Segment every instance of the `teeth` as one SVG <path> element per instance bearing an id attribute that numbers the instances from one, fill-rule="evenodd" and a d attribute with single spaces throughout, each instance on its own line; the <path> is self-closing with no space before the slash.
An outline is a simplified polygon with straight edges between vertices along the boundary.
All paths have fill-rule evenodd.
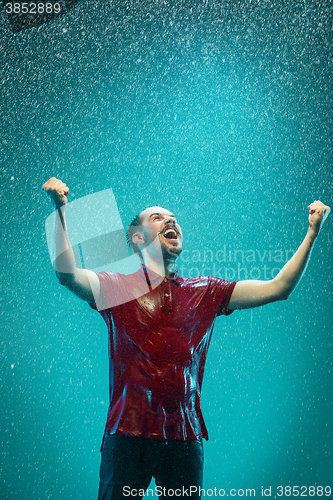
<path id="1" fill-rule="evenodd" d="M 175 236 L 175 238 L 177 238 L 177 234 L 175 230 L 175 229 L 170 228 L 166 230 L 164 234 L 165 238 L 168 234 L 172 233 L 171 234 Z"/>

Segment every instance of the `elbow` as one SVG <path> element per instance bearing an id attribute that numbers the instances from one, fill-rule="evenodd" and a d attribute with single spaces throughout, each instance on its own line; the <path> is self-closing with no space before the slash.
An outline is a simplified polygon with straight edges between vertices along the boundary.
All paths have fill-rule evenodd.
<path id="1" fill-rule="evenodd" d="M 277 300 L 287 300 L 290 296 L 293 290 L 293 287 L 288 287 L 290 288 L 285 289 L 287 288 L 282 289 L 280 292 Z"/>
<path id="2" fill-rule="evenodd" d="M 289 290 L 283 289 L 281 291 L 280 289 L 276 295 L 276 301 L 284 301 L 288 299 L 292 291 L 293 290 Z"/>
<path id="3" fill-rule="evenodd" d="M 56 276 L 60 285 L 68 287 L 73 281 L 74 276 L 73 274 L 63 273 L 56 271 Z"/>
<path id="4" fill-rule="evenodd" d="M 274 296 L 275 294 L 275 301 L 280 301 L 287 300 L 289 297 L 293 289 L 290 285 L 275 278 L 272 283 L 274 284 L 275 291 Z"/>

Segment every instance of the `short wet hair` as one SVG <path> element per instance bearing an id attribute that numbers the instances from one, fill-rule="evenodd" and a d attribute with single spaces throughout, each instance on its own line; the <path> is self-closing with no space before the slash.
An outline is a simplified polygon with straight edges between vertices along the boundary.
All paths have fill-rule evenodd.
<path id="1" fill-rule="evenodd" d="M 139 255 L 140 258 L 142 258 L 141 252 L 140 251 L 136 243 L 135 244 L 132 240 L 133 235 L 137 232 L 138 228 L 142 225 L 142 220 L 141 215 L 144 210 L 144 209 L 136 215 L 131 222 L 127 229 L 126 236 L 128 245 L 133 252 Z"/>

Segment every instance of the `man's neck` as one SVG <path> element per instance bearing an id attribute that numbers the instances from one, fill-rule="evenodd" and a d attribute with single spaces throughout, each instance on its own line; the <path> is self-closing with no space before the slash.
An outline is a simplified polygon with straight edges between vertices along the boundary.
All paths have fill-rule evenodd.
<path id="1" fill-rule="evenodd" d="M 143 263 L 145 267 L 152 271 L 161 276 L 165 276 L 167 277 L 174 274 L 177 270 L 176 262 L 176 258 L 168 259 L 164 259 L 163 263 L 159 263 L 152 259 L 148 256 L 144 256 Z"/>

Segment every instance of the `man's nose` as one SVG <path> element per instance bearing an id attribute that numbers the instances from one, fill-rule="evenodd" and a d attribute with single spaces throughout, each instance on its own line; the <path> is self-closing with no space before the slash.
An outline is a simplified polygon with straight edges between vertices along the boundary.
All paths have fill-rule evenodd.
<path id="1" fill-rule="evenodd" d="M 175 226 L 176 222 L 177 222 L 175 217 L 171 217 L 167 218 L 165 223 L 166 225 L 169 224 L 174 224 Z"/>

